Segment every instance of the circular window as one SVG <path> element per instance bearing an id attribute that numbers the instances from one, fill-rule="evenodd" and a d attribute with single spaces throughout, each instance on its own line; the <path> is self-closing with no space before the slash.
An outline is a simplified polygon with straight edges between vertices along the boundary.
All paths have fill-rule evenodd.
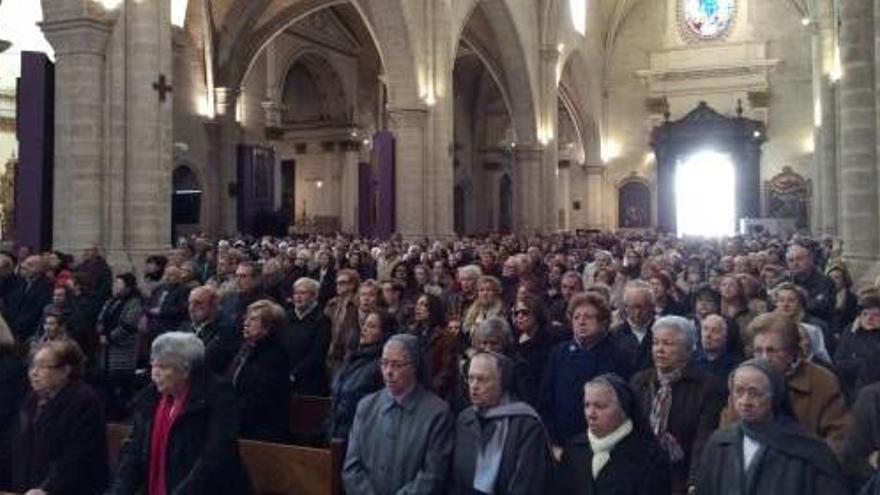
<path id="1" fill-rule="evenodd" d="M 684 38 L 688 41 L 715 40 L 727 36 L 733 25 L 736 15 L 736 0 L 679 0 L 679 14 L 680 24 Z"/>

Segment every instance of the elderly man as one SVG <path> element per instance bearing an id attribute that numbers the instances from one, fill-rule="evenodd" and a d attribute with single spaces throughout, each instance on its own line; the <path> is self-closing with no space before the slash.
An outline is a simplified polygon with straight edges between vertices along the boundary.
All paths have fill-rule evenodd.
<path id="1" fill-rule="evenodd" d="M 188 300 L 188 310 L 190 319 L 187 330 L 192 331 L 203 343 L 206 349 L 206 365 L 208 369 L 215 373 L 221 374 L 225 371 L 241 344 L 241 334 L 219 318 L 219 295 L 217 289 L 209 285 L 194 288 L 190 293 Z"/>
<path id="2" fill-rule="evenodd" d="M 807 302 L 804 308 L 807 313 L 826 322 L 830 319 L 835 299 L 835 290 L 834 283 L 815 266 L 812 252 L 805 246 L 798 244 L 794 244 L 787 250 L 786 259 L 792 282 L 804 288 L 808 294 Z"/>
<path id="3" fill-rule="evenodd" d="M 227 294 L 221 301 L 221 317 L 227 322 L 237 329 L 241 328 L 245 315 L 247 307 L 254 302 L 264 297 L 264 293 L 262 285 L 262 275 L 260 265 L 250 261 L 244 261 L 239 263 L 235 271 L 236 288 L 235 292 Z"/>
<path id="4" fill-rule="evenodd" d="M 503 355 L 490 352 L 480 352 L 471 359 L 467 378 L 469 396 L 472 404 L 459 415 L 456 425 L 455 444 L 452 466 L 452 479 L 448 494 L 543 494 L 552 466 L 546 433 L 536 411 L 526 403 L 511 400 L 509 394 L 514 372 L 514 363 Z"/>
<path id="5" fill-rule="evenodd" d="M 629 369 L 635 371 L 647 369 L 653 366 L 651 348 L 653 338 L 651 330 L 654 314 L 654 303 L 650 285 L 643 281 L 630 281 L 624 288 L 623 297 L 625 317 L 621 323 L 612 328 L 612 341 L 625 358 Z"/>
<path id="6" fill-rule="evenodd" d="M 153 336 L 167 332 L 180 330 L 187 321 L 189 287 L 183 283 L 183 272 L 178 266 L 170 265 L 166 268 L 163 278 L 163 283 L 156 287 L 146 307 L 146 313 L 149 319 L 149 327 Z"/>
<path id="7" fill-rule="evenodd" d="M 46 266 L 45 260 L 40 255 L 30 255 L 20 264 L 20 274 L 22 281 L 6 302 L 4 315 L 9 326 L 18 341 L 23 342 L 32 336 L 36 330 L 44 307 L 52 301 L 52 286 L 50 280 L 45 276 Z"/>
<path id="8" fill-rule="evenodd" d="M 789 317 L 776 313 L 758 316 L 750 326 L 753 337 L 754 357 L 765 359 L 780 372 L 784 373 L 786 385 L 796 418 L 806 430 L 823 439 L 836 454 L 840 454 L 847 430 L 849 421 L 849 412 L 837 378 L 833 373 L 822 367 L 803 359 L 800 343 L 801 336 L 797 324 Z M 728 426 L 738 419 L 732 402 L 729 402 L 721 417 L 722 426 Z"/>
<path id="9" fill-rule="evenodd" d="M 394 336 L 385 344 L 380 363 L 385 388 L 362 399 L 358 406 L 349 440 L 349 444 L 342 475 L 346 492 L 360 495 L 399 494 L 442 494 L 449 469 L 449 462 L 453 446 L 453 417 L 447 404 L 427 390 L 421 382 L 425 370 L 416 336 L 398 334 Z"/>
<path id="10" fill-rule="evenodd" d="M 358 288 L 360 284 L 360 278 L 357 271 L 350 269 L 342 269 L 336 275 L 336 296 L 328 302 L 323 312 L 331 321 L 331 337 L 329 351 L 327 357 L 327 364 L 333 370 L 344 361 L 347 352 L 355 342 L 359 331 L 358 294 Z"/>
<path id="11" fill-rule="evenodd" d="M 559 327 L 568 327 L 568 305 L 573 295 L 584 293 L 584 285 L 581 276 L 575 271 L 568 271 L 562 275 L 560 285 L 560 297 L 551 304 L 548 311 L 551 321 L 555 325 Z"/>
<path id="12" fill-rule="evenodd" d="M 330 339 L 330 319 L 320 311 L 318 302 L 320 283 L 314 279 L 302 277 L 293 283 L 293 311 L 288 311 L 288 329 L 284 335 L 290 360 L 289 378 L 295 393 L 303 395 L 326 395 L 329 391 L 324 360 L 328 350 Z"/>

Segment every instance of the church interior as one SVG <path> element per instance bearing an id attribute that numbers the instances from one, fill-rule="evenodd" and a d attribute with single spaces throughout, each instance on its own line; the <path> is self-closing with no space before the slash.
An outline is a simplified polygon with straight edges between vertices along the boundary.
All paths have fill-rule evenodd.
<path id="1" fill-rule="evenodd" d="M 39 227 L 23 233 L 31 243 L 75 251 L 93 241 L 116 253 L 147 253 L 198 231 L 217 237 L 238 232 L 425 236 L 442 238 L 500 232 L 654 229 L 681 234 L 723 236 L 758 228 L 789 234 L 798 230 L 843 237 L 846 252 L 857 263 L 872 263 L 880 244 L 876 159 L 874 9 L 870 2 L 855 0 L 260 0 L 55 0 L 42 2 L 37 30 L 51 48 L 47 58 L 21 64 L 23 96 L 43 102 L 44 115 L 28 125 L 52 127 L 52 137 L 19 135 L 21 151 L 3 159 L 53 164 L 17 178 L 37 185 Z M 51 70 L 52 92 L 37 89 Z M 8 139 L 15 112 L 3 128 Z"/>

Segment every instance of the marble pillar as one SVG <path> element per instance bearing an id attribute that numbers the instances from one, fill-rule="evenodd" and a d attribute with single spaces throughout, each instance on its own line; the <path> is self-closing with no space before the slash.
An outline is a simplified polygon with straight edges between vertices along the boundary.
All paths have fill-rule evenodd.
<path id="1" fill-rule="evenodd" d="M 105 70 L 107 41 L 112 29 L 109 22 L 97 16 L 89 9 L 61 8 L 60 2 L 51 7 L 44 2 L 44 20 L 42 30 L 55 52 L 55 149 L 53 239 L 54 248 L 67 252 L 79 253 L 90 243 L 105 243 L 102 184 L 104 164 L 105 124 L 104 106 L 105 96 Z"/>
<path id="2" fill-rule="evenodd" d="M 844 76 L 840 83 L 840 132 L 841 142 L 840 179 L 841 197 L 840 201 L 844 255 L 857 273 L 863 271 L 876 259 L 879 247 L 878 238 L 877 128 L 875 68 L 874 2 L 863 0 L 840 0 L 841 29 L 840 34 L 841 60 Z"/>

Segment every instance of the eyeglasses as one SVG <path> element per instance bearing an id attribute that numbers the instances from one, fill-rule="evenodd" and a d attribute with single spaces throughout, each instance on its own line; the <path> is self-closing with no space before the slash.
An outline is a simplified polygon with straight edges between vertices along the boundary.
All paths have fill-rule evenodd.
<path id="1" fill-rule="evenodd" d="M 413 363 L 410 361 L 396 361 L 384 359 L 380 359 L 380 367 L 383 369 L 400 370 L 408 366 Z"/>
<path id="2" fill-rule="evenodd" d="M 761 399 L 767 396 L 769 394 L 765 391 L 763 391 L 753 387 L 734 387 L 731 392 L 734 398 L 739 399 L 744 397 L 750 399 Z"/>

